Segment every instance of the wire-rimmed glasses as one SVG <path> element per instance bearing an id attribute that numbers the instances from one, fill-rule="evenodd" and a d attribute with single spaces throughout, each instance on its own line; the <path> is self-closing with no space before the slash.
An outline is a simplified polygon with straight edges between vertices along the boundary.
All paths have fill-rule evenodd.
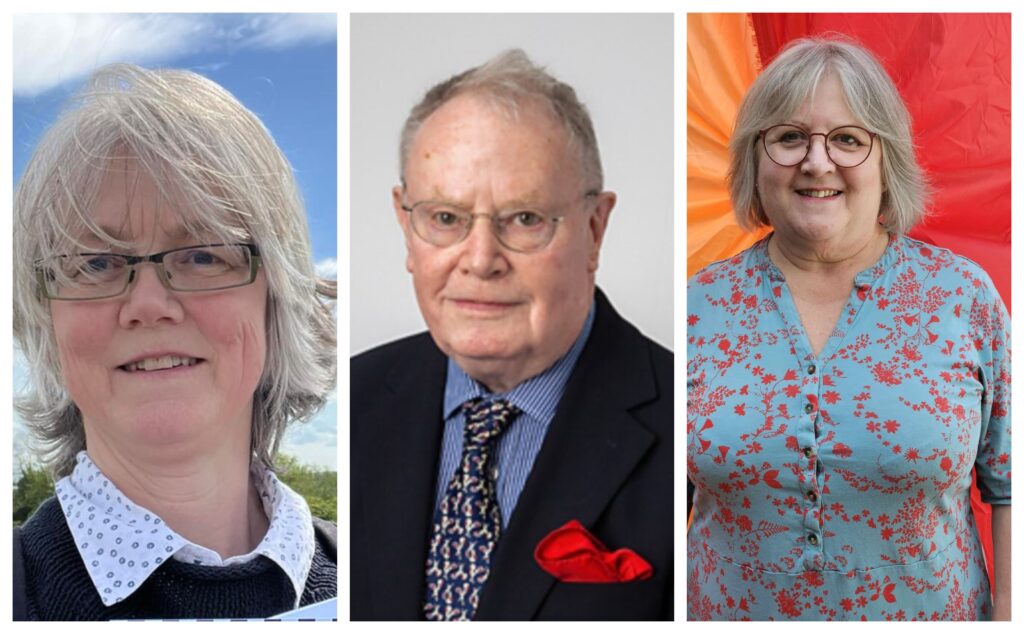
<path id="1" fill-rule="evenodd" d="M 811 143 L 814 136 L 823 136 L 826 154 L 836 166 L 846 168 L 856 167 L 866 161 L 873 148 L 873 141 L 877 134 L 855 125 L 840 126 L 826 133 L 812 133 L 799 126 L 788 124 L 781 124 L 759 131 L 767 156 L 779 166 L 789 167 L 801 164 L 810 151 Z"/>
<path id="2" fill-rule="evenodd" d="M 481 217 L 490 221 L 493 232 L 500 244 L 513 251 L 527 253 L 538 251 L 546 247 L 552 240 L 558 225 L 564 220 L 565 215 L 555 216 L 540 210 L 523 208 L 500 211 L 494 214 L 475 213 L 450 203 L 438 201 L 421 201 L 410 205 L 402 204 L 402 209 L 409 213 L 412 229 L 418 237 L 437 247 L 448 247 L 463 241 L 469 234 L 476 218 Z M 584 198 L 596 196 L 600 193 L 592 190 L 584 193 Z"/>
<path id="3" fill-rule="evenodd" d="M 189 246 L 141 256 L 112 253 L 80 253 L 56 256 L 36 262 L 37 280 L 42 294 L 51 300 L 88 300 L 110 298 L 124 293 L 135 279 L 137 266 L 145 261 L 154 264 L 159 278 L 166 288 L 174 291 L 193 292 L 222 290 L 251 284 L 255 279 L 261 263 L 258 246 L 251 244 L 225 244 L 221 243 Z"/>

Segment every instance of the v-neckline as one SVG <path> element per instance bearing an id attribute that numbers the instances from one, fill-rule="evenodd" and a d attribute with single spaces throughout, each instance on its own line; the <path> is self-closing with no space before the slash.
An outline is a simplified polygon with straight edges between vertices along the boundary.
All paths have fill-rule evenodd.
<path id="1" fill-rule="evenodd" d="M 808 331 L 802 320 L 793 295 L 785 276 L 769 255 L 768 244 L 774 233 L 763 239 L 758 246 L 758 254 L 765 271 L 764 282 L 770 285 L 766 293 L 776 298 L 776 304 L 786 327 L 785 331 L 803 366 L 812 363 L 823 369 L 841 348 L 849 328 L 842 328 L 844 316 L 848 316 L 847 323 L 852 327 L 869 296 L 871 287 L 891 265 L 897 256 L 896 236 L 889 233 L 887 246 L 877 261 L 855 275 L 849 294 L 821 350 L 815 355 Z"/>

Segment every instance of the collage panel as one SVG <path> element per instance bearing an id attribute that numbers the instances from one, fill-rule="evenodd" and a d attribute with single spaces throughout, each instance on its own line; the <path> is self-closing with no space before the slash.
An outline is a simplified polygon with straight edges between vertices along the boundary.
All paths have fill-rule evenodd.
<path id="1" fill-rule="evenodd" d="M 690 14 L 687 18 L 688 135 L 687 258 L 687 620 L 1008 620 L 1010 616 L 1010 14 L 750 14 Z"/>
<path id="2" fill-rule="evenodd" d="M 672 284 L 673 19 L 672 15 L 503 14 L 352 15 L 351 20 L 352 239 L 351 360 L 351 620 L 661 620 L 673 617 L 673 429 Z"/>
<path id="3" fill-rule="evenodd" d="M 13 280 L 15 412 L 14 454 L 13 620 L 263 619 L 337 619 L 337 565 L 336 226 L 337 16 L 333 14 L 21 14 L 14 17 L 14 131 Z"/>

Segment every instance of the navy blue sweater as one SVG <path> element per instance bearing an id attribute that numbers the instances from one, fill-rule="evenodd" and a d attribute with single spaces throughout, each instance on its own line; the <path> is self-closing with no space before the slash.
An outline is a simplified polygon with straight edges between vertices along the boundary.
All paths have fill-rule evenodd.
<path id="1" fill-rule="evenodd" d="M 103 605 L 79 554 L 59 504 L 54 497 L 42 504 L 21 529 L 20 534 L 25 576 L 25 617 L 29 620 L 83 620 L 268 617 L 290 610 L 294 607 L 295 591 L 286 574 L 272 561 L 262 556 L 243 564 L 220 567 L 194 565 L 170 559 L 163 564 L 127 599 L 109 607 Z M 316 547 L 311 569 L 299 605 L 306 605 L 337 597 L 336 530 L 330 523 L 315 519 Z"/>

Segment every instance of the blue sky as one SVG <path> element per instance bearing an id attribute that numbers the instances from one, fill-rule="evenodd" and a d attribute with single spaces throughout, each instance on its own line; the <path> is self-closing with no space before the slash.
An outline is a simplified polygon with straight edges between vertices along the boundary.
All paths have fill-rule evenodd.
<path id="1" fill-rule="evenodd" d="M 260 117 L 293 165 L 306 205 L 316 264 L 321 273 L 335 278 L 337 251 L 337 49 L 335 14 L 91 14 L 87 15 L 23 14 L 14 16 L 13 99 L 13 177 L 16 184 L 39 138 L 56 118 L 65 101 L 95 69 L 107 63 L 127 62 L 149 67 L 183 68 L 197 72 L 221 84 Z M 336 442 L 337 406 L 336 395 L 311 423 L 291 429 L 283 450 L 296 454 L 302 461 L 337 469 Z M 15 391 L 23 386 L 27 377 L 22 359 L 16 353 L 14 361 Z M 15 434 L 15 457 L 19 455 L 25 435 L 19 424 Z"/>

